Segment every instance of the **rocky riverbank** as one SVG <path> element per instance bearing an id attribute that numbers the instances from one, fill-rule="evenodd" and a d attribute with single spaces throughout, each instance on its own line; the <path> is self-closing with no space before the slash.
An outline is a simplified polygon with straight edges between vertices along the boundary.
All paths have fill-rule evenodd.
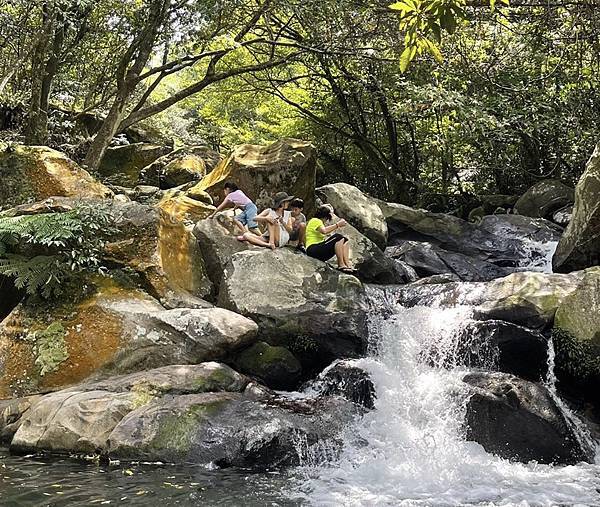
<path id="1" fill-rule="evenodd" d="M 513 459 L 568 463 L 593 460 L 593 452 L 574 437 L 560 406 L 547 396 L 548 340 L 555 342 L 558 380 L 583 403 L 600 404 L 593 387 L 600 376 L 599 326 L 600 248 L 588 238 L 597 217 L 590 199 L 600 175 L 599 157 L 594 154 L 575 192 L 554 181 L 532 189 L 514 203 L 514 212 L 474 217 L 472 221 L 376 200 L 344 182 L 316 188 L 317 153 L 309 143 L 289 139 L 267 146 L 239 146 L 226 157 L 204 147 L 153 150 L 132 144 L 123 159 L 112 153 L 99 181 L 61 153 L 42 147 L 0 146 L 0 208 L 6 218 L 67 213 L 83 204 L 108 210 L 115 230 L 102 246 L 102 273 L 82 272 L 71 278 L 59 297 L 48 299 L 22 292 L 10 277 L 1 278 L 0 314 L 0 439 L 15 452 L 95 453 L 108 458 L 199 463 L 263 468 L 298 464 L 314 445 L 327 445 L 334 456 L 345 425 L 374 407 L 375 393 L 366 373 L 333 362 L 365 355 L 369 345 L 368 316 L 374 311 L 365 284 L 379 284 L 386 296 L 405 306 L 470 304 L 475 307 L 477 321 L 458 336 L 463 361 L 469 366 L 497 371 L 464 378 L 473 391 L 466 418 L 467 437 L 481 443 L 486 450 Z M 272 251 L 237 242 L 230 213 L 208 220 L 226 179 L 234 179 L 263 207 L 275 192 L 283 189 L 306 200 L 309 215 L 318 201 L 332 203 L 338 216 L 346 218 L 357 278 L 287 247 Z M 293 400 L 280 390 L 293 390 L 318 377 L 312 396 Z M 544 273 L 556 244 L 555 266 L 566 274 Z M 27 245 L 10 245 L 14 252 L 27 253 Z M 436 350 L 423 351 L 423 361 L 436 357 Z M 114 185 L 114 175 L 128 176 L 120 185 Z M 574 200 L 571 220 L 564 233 L 564 226 Z M 533 445 L 539 439 L 550 442 L 545 447 Z M 493 425 L 514 428 L 506 434 Z"/>

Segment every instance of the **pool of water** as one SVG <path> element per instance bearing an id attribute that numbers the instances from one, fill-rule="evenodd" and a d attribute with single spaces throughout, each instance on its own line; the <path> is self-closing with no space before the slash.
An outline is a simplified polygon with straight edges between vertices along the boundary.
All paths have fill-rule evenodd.
<path id="1" fill-rule="evenodd" d="M 199 466 L 176 466 L 172 465 L 120 463 L 106 464 L 69 458 L 34 456 L 12 456 L 5 450 L 0 450 L 0 503 L 1 507 L 84 506 L 94 505 L 187 506 L 209 505 L 214 506 L 292 506 L 301 505 L 302 501 L 293 499 L 294 494 L 288 491 L 289 477 L 283 473 L 253 473 L 240 469 L 212 470 Z"/>

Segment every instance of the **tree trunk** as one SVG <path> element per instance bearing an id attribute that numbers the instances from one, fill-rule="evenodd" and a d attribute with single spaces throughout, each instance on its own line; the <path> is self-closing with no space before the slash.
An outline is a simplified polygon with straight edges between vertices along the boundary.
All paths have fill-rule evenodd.
<path id="1" fill-rule="evenodd" d="M 44 102 L 43 97 L 49 89 L 46 76 L 48 51 L 55 23 L 54 14 L 52 8 L 45 4 L 42 9 L 42 15 L 43 19 L 41 32 L 32 55 L 32 68 L 31 91 L 30 101 L 27 116 L 27 121 L 24 132 L 26 144 L 35 145 L 41 145 L 46 143 L 47 139 L 47 121 L 48 115 L 46 98 L 46 108 L 42 107 Z"/>

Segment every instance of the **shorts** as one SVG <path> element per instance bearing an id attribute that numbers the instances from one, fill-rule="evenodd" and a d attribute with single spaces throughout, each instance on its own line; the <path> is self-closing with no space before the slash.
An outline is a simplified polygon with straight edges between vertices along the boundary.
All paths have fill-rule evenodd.
<path id="1" fill-rule="evenodd" d="M 243 210 L 241 214 L 235 217 L 239 222 L 251 229 L 257 228 L 259 226 L 255 220 L 258 211 L 256 205 L 251 202 L 246 205 Z"/>
<path id="2" fill-rule="evenodd" d="M 330 259 L 335 255 L 335 245 L 338 241 L 343 240 L 345 244 L 348 240 L 346 237 L 340 234 L 334 234 L 322 242 L 310 245 L 306 250 L 306 254 L 309 256 L 325 262 Z"/>

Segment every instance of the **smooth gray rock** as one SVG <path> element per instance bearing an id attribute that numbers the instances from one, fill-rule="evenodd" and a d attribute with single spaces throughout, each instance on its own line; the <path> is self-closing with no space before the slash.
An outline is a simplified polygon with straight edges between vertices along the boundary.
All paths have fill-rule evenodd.
<path id="1" fill-rule="evenodd" d="M 356 356 L 364 351 L 366 346 L 366 302 L 363 286 L 356 277 L 338 272 L 326 264 L 290 249 L 278 249 L 274 251 L 263 249 L 239 252 L 231 256 L 226 268 L 218 299 L 219 305 L 251 318 L 258 323 L 261 337 L 281 341 L 285 338 L 309 337 L 325 353 L 334 357 Z"/>
<path id="2" fill-rule="evenodd" d="M 337 215 L 345 219 L 379 247 L 383 251 L 387 243 L 388 230 L 386 221 L 380 208 L 375 200 L 361 192 L 359 189 L 346 183 L 335 183 L 316 188 L 316 194 L 322 201 L 332 205 Z"/>

